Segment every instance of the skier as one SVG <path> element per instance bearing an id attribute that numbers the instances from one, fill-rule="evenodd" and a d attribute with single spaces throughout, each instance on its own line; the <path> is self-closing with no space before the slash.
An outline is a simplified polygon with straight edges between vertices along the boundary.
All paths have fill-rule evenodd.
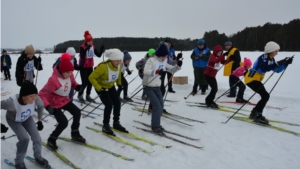
<path id="1" fill-rule="evenodd" d="M 203 95 L 205 94 L 208 87 L 208 85 L 205 78 L 204 73 L 205 70 L 208 62 L 208 60 L 211 54 L 210 50 L 206 45 L 206 44 L 205 40 L 201 39 L 197 42 L 197 47 L 195 47 L 192 54 L 191 53 L 191 58 L 193 62 L 194 72 L 194 76 L 195 80 L 192 92 L 192 96 L 193 95 L 197 94 L 197 88 L 199 84 L 201 90 L 201 94 Z"/>
<path id="2" fill-rule="evenodd" d="M 244 92 L 246 87 L 244 83 L 239 79 L 240 76 L 244 76 L 248 71 L 249 68 L 251 68 L 252 63 L 250 59 L 245 57 L 244 60 L 244 65 L 240 67 L 233 71 L 229 78 L 230 80 L 230 84 L 232 84 L 235 86 L 231 86 L 231 88 L 236 86 L 239 87 L 239 90 L 237 95 L 236 102 L 243 103 L 247 103 L 248 101 L 244 99 Z"/>
<path id="3" fill-rule="evenodd" d="M 225 62 L 223 54 L 222 56 L 223 51 L 222 46 L 218 45 L 217 45 L 213 48 L 213 53 L 210 55 L 207 67 L 206 68 L 204 73 L 206 80 L 208 84 L 211 88 L 211 90 L 209 94 L 205 99 L 207 107 L 214 108 L 218 108 L 218 105 L 214 102 L 215 96 L 218 90 L 218 87 L 216 79 L 216 75 L 220 68 L 220 63 L 224 64 Z"/>
<path id="4" fill-rule="evenodd" d="M 81 102 L 85 102 L 85 100 L 83 98 L 83 94 L 86 87 L 87 87 L 86 94 L 86 101 L 91 102 L 95 102 L 90 96 L 92 85 L 88 79 L 89 75 L 92 73 L 94 64 L 94 60 L 93 58 L 95 55 L 100 58 L 101 57 L 103 52 L 104 52 L 104 45 L 101 46 L 100 51 L 100 52 L 97 51 L 95 46 L 93 44 L 93 38 L 89 31 L 85 31 L 84 36 L 84 44 L 81 45 L 80 50 L 80 57 L 79 61 L 80 73 L 82 84 L 82 89 L 78 94 L 78 100 Z"/>
<path id="5" fill-rule="evenodd" d="M 163 134 L 163 128 L 160 124 L 160 118 L 164 110 L 163 95 L 160 88 L 161 84 L 161 80 L 160 77 L 163 71 L 167 71 L 172 73 L 172 74 L 178 70 L 179 70 L 182 65 L 182 60 L 181 62 L 182 55 L 178 57 L 177 58 L 177 65 L 173 66 L 167 64 L 167 56 L 169 52 L 167 47 L 165 44 L 161 44 L 156 51 L 154 57 L 148 59 L 145 66 L 144 71 L 144 75 L 143 82 L 145 93 L 150 101 L 152 105 L 152 119 L 151 121 L 152 131 L 158 134 Z"/>
<path id="6" fill-rule="evenodd" d="M 167 39 L 163 42 L 166 42 L 169 47 L 169 51 L 167 59 L 167 63 L 173 66 L 177 64 L 176 59 L 176 57 L 174 47 L 172 42 L 168 39 Z M 168 79 L 167 81 L 171 78 L 172 74 L 173 73 L 168 72 L 164 71 L 166 72 L 163 72 L 161 76 L 162 83 L 163 89 L 164 87 L 165 77 L 167 74 L 167 79 Z M 171 79 L 168 83 L 168 92 L 172 93 L 176 93 L 175 92 L 172 87 L 172 81 Z"/>
<path id="7" fill-rule="evenodd" d="M 5 71 L 4 72 L 5 79 L 3 80 L 11 80 L 11 76 L 9 68 L 10 70 L 11 68 L 12 63 L 11 60 L 10 55 L 7 55 L 7 51 L 4 49 L 2 50 L 1 61 L 1 72 Z"/>
<path id="8" fill-rule="evenodd" d="M 114 85 L 116 83 L 119 88 L 122 88 L 121 77 L 122 66 L 121 62 L 124 56 L 124 54 L 118 49 L 110 49 L 105 51 L 105 56 L 108 57 L 108 60 L 100 63 L 91 74 L 88 78 L 94 87 L 103 104 L 105 105 L 102 131 L 108 134 L 113 135 L 114 133 L 111 129 L 109 124 L 110 122 L 110 116 L 113 108 L 113 128 L 120 131 L 124 132 L 128 132 L 120 123 L 120 114 L 121 104 L 118 93 Z"/>
<path id="9" fill-rule="evenodd" d="M 288 58 L 281 60 L 276 63 L 275 59 L 274 59 L 276 55 L 277 55 L 280 48 L 280 46 L 275 42 L 271 41 L 266 44 L 264 51 L 264 52 L 265 53 L 258 57 L 253 66 L 247 73 L 244 80 L 247 86 L 257 93 L 261 96 L 261 99 L 253 109 L 249 117 L 250 119 L 254 119 L 256 122 L 268 124 L 268 120 L 262 115 L 263 111 L 264 108 L 269 99 L 270 95 L 269 94 L 266 90 L 262 82 L 261 81 L 263 80 L 265 73 L 272 70 L 278 73 L 279 73 L 285 69 L 290 63 L 291 65 L 293 60 L 292 58 Z"/>
<path id="10" fill-rule="evenodd" d="M 34 77 L 35 79 L 34 70 L 36 69 L 39 71 L 43 70 L 42 63 L 41 65 L 41 60 L 42 60 L 40 56 L 37 58 L 34 54 L 34 47 L 31 45 L 27 45 L 21 55 L 18 59 L 16 66 L 16 70 L 15 74 L 17 83 L 18 86 L 22 86 L 23 83 L 26 82 L 34 83 Z"/>
<path id="11" fill-rule="evenodd" d="M 24 158 L 27 152 L 27 150 L 30 139 L 28 135 L 29 134 L 33 143 L 34 156 L 36 163 L 42 166 L 48 165 L 48 161 L 42 157 L 41 149 L 42 151 L 41 138 L 39 133 L 43 128 L 42 117 L 44 105 L 41 99 L 37 94 L 38 92 L 36 87 L 31 83 L 25 83 L 21 86 L 19 94 L 12 95 L 10 98 L 1 101 L 1 109 L 7 110 L 6 117 L 7 122 L 10 127 L 16 135 L 19 141 L 17 144 L 17 151 L 15 161 L 15 165 L 16 169 L 27 169 L 24 162 Z M 35 107 L 37 107 L 38 117 L 37 128 L 32 116 L 34 112 Z"/>
<path id="12" fill-rule="evenodd" d="M 66 51 L 66 53 L 68 53 L 71 57 L 71 63 L 72 63 L 74 67 L 74 71 L 75 70 L 79 71 L 79 67 L 77 63 L 77 60 L 75 56 L 76 56 L 76 52 L 74 48 L 73 47 L 69 47 Z M 74 90 L 72 87 L 70 90 L 69 97 L 71 100 L 72 102 L 73 100 Z M 60 56 L 53 65 L 53 68 L 60 63 Z"/>
<path id="13" fill-rule="evenodd" d="M 230 76 L 234 70 L 240 67 L 241 58 L 240 53 L 238 49 L 234 47 L 233 46 L 231 41 L 227 41 L 224 45 L 227 52 L 224 53 L 224 56 L 227 56 L 226 59 L 224 67 L 224 76 Z M 226 96 L 232 98 L 236 97 L 236 86 L 230 88 L 230 94 Z M 229 78 L 229 86 L 233 86 L 235 84 L 231 84 Z"/>
<path id="14" fill-rule="evenodd" d="M 121 79 L 122 83 L 122 87 L 118 89 L 119 97 L 121 93 L 124 88 L 123 97 L 124 98 L 120 100 L 122 101 L 128 101 L 132 102 L 133 100 L 130 98 L 129 98 L 127 93 L 128 89 L 128 83 L 126 79 L 124 78 L 124 74 L 126 70 L 129 76 L 132 72 L 129 69 L 129 65 L 131 61 L 132 57 L 131 56 L 128 52 L 128 51 L 124 50 L 126 51 L 123 51 L 124 57 L 122 63 Z"/>
<path id="15" fill-rule="evenodd" d="M 144 67 L 148 59 L 154 56 L 155 52 L 155 50 L 156 49 L 150 48 L 144 58 L 137 62 L 136 63 L 136 67 L 138 71 L 138 74 L 141 79 L 143 79 L 143 75 Z M 144 100 L 148 99 L 146 98 L 148 97 L 144 94 L 144 90 L 143 89 L 142 98 Z"/>
<path id="16" fill-rule="evenodd" d="M 49 114 L 54 115 L 58 123 L 57 127 L 49 136 L 47 144 L 51 149 L 56 150 L 58 149 L 56 142 L 58 137 L 68 125 L 68 120 L 62 111 L 62 109 L 70 112 L 73 116 L 73 122 L 71 126 L 71 134 L 72 140 L 83 143 L 87 141 L 79 134 L 79 129 L 81 113 L 80 109 L 74 104 L 72 102 L 69 97 L 70 89 L 72 88 L 79 92 L 82 88 L 82 85 L 78 85 L 74 78 L 73 72 L 75 68 L 71 62 L 71 56 L 65 52 L 60 58 L 61 60 L 59 64 L 53 68 L 53 72 L 46 85 L 42 89 L 39 93 L 39 95 L 43 101 L 45 107 Z"/>

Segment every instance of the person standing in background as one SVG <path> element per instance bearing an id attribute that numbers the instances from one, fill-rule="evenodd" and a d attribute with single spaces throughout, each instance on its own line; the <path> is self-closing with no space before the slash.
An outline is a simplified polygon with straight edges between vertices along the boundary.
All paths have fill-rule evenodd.
<path id="1" fill-rule="evenodd" d="M 7 51 L 4 49 L 2 50 L 1 61 L 1 72 L 4 72 L 5 79 L 3 80 L 11 80 L 11 76 L 9 68 L 10 69 L 11 69 L 11 65 L 12 65 L 11 59 L 9 55 L 7 55 Z"/>

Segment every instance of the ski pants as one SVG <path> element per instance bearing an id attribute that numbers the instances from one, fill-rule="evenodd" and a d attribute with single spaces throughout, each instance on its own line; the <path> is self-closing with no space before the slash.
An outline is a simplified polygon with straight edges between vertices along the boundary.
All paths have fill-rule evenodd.
<path id="1" fill-rule="evenodd" d="M 160 87 L 147 87 L 147 85 L 144 89 L 147 96 L 148 100 L 150 100 L 152 107 L 152 113 L 151 126 L 154 127 L 160 127 L 160 119 L 163 112 L 164 105 L 163 100 L 162 92 L 160 91 Z"/>
<path id="2" fill-rule="evenodd" d="M 167 74 L 168 89 L 168 91 L 173 90 L 172 87 L 172 81 L 173 80 L 169 81 L 170 77 L 171 79 L 172 73 L 165 71 L 161 74 L 161 86 L 163 89 L 165 85 L 164 81 L 165 83 L 165 77 Z M 164 91 L 163 96 L 165 93 Z"/>
<path id="3" fill-rule="evenodd" d="M 28 135 L 29 134 L 33 143 L 33 146 L 34 158 L 38 158 L 41 157 L 41 151 L 42 147 L 41 142 L 41 138 L 36 125 L 34 121 L 32 116 L 23 122 L 17 122 L 12 120 L 8 118 L 6 118 L 7 122 L 10 127 L 14 132 L 19 140 L 17 144 L 16 143 L 17 149 L 17 151 L 15 161 L 15 165 L 19 164 L 24 163 L 24 158 L 27 152 L 27 150 L 30 139 Z"/>
<path id="4" fill-rule="evenodd" d="M 246 87 L 244 83 L 237 77 L 233 75 L 230 75 L 229 80 L 230 78 L 231 89 L 233 85 L 233 87 L 237 87 L 239 88 L 237 98 L 243 99 L 244 93 Z"/>
<path id="5" fill-rule="evenodd" d="M 78 94 L 79 96 L 83 95 L 85 89 L 87 86 L 86 94 L 89 95 L 91 94 L 92 85 L 89 80 L 88 78 L 91 73 L 93 72 L 93 68 L 92 67 L 90 68 L 82 68 L 80 69 L 80 73 L 82 84 L 82 89 Z"/>
<path id="6" fill-rule="evenodd" d="M 246 85 L 254 91 L 254 92 L 258 93 L 261 97 L 261 99 L 254 108 L 255 109 L 259 112 L 262 113 L 265 106 L 268 101 L 270 96 L 268 92 L 266 90 L 263 84 L 261 83 L 263 82 L 257 81 L 253 81 L 249 83 Z"/>
<path id="7" fill-rule="evenodd" d="M 11 78 L 10 71 L 8 67 L 7 66 L 3 66 L 3 68 L 5 79 L 9 79 L 10 81 Z"/>
<path id="8" fill-rule="evenodd" d="M 215 77 L 210 77 L 212 76 L 205 75 L 206 80 L 208 84 L 211 88 L 210 92 L 206 98 L 205 100 L 208 105 L 213 103 L 217 92 L 218 91 L 218 87 L 217 82 Z"/>
<path id="9" fill-rule="evenodd" d="M 123 90 L 124 90 L 123 93 L 123 98 L 126 96 L 128 96 L 128 83 L 123 74 L 121 75 L 122 87 L 123 88 L 118 88 L 118 91 L 119 97 L 122 91 Z"/>

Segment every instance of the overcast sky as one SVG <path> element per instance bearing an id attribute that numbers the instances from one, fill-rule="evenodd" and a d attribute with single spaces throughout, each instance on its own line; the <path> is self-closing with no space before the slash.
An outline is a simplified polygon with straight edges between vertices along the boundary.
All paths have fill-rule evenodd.
<path id="1" fill-rule="evenodd" d="M 197 39 L 203 37 L 204 31 L 216 30 L 227 35 L 234 33 L 248 27 L 262 25 L 267 22 L 276 23 L 288 23 L 289 21 L 300 17 L 300 0 L 193 0 L 152 0 L 148 1 L 144 0 L 94 0 L 1 0 L 1 48 L 23 48 L 29 44 L 33 44 L 36 48 L 53 47 L 55 44 L 69 40 L 78 40 L 83 39 L 84 30 L 89 30 L 93 37 L 165 37 L 167 36 L 181 39 L 186 38 Z"/>

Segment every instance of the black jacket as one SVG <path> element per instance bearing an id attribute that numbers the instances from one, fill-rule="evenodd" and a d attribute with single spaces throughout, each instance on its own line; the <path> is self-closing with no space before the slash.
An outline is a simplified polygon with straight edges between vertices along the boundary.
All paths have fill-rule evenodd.
<path id="1" fill-rule="evenodd" d="M 21 55 L 18 59 L 16 66 L 16 70 L 15 75 L 17 83 L 18 86 L 22 86 L 22 85 L 24 81 L 25 76 L 24 72 L 24 68 L 28 62 L 30 60 L 34 60 L 34 67 L 39 71 L 43 70 L 42 64 L 38 61 L 38 58 L 34 55 L 32 59 L 29 59 L 25 53 L 25 51 L 23 51 Z"/>

